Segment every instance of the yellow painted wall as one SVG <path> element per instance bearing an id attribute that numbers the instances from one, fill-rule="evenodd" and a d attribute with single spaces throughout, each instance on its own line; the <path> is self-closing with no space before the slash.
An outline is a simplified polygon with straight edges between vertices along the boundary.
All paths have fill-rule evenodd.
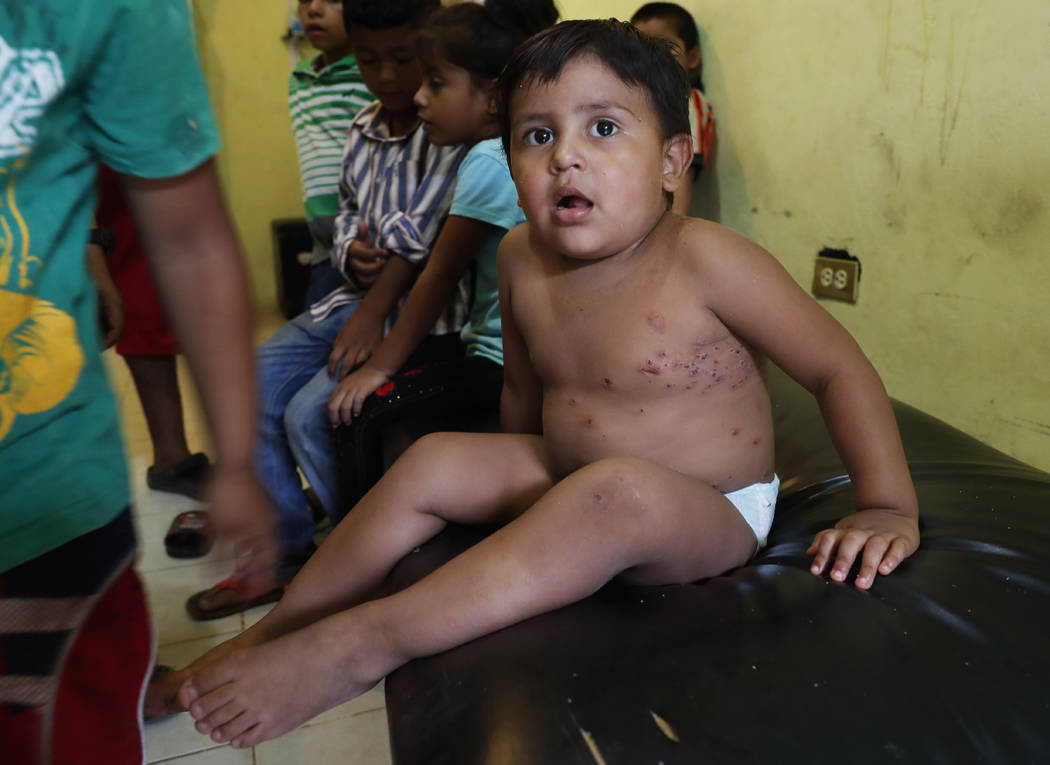
<path id="1" fill-rule="evenodd" d="M 858 304 L 823 303 L 853 333 L 879 369 L 892 396 L 916 406 L 1025 461 L 1050 470 L 1050 194 L 1050 34 L 1044 5 L 1025 0 L 989 3 L 978 0 L 800 0 L 786 0 L 682 2 L 703 28 L 704 82 L 718 121 L 717 204 L 722 222 L 758 241 L 776 255 L 803 286 L 811 285 L 814 255 L 824 246 L 845 248 L 862 259 L 863 271 Z M 617 0 L 561 0 L 566 18 L 629 16 L 642 2 Z"/>
<path id="2" fill-rule="evenodd" d="M 290 19 L 288 5 L 282 0 L 193 0 L 198 48 L 224 144 L 217 160 L 230 208 L 248 261 L 255 302 L 264 309 L 276 306 L 274 259 L 270 225 L 272 219 L 303 217 L 302 197 L 296 156 L 290 124 L 287 91 L 291 60 L 289 49 L 281 40 Z"/>
<path id="3" fill-rule="evenodd" d="M 855 0 L 761 0 L 745 3 L 728 0 L 685 1 L 703 28 L 706 90 L 715 107 L 719 136 L 716 171 L 705 180 L 698 209 L 758 241 L 777 256 L 801 284 L 810 285 L 815 253 L 824 246 L 847 248 L 864 263 L 858 304 L 824 303 L 850 329 L 879 368 L 890 393 L 1025 461 L 1050 470 L 1050 315 L 1045 306 L 1050 289 L 1050 223 L 1046 187 L 1050 180 L 1050 40 L 1045 9 L 1030 0 Z M 287 14 L 285 3 L 248 0 L 196 0 L 207 73 L 226 138 L 222 167 L 233 209 L 250 258 L 258 298 L 271 303 L 274 295 L 269 219 L 298 214 L 299 187 L 284 97 L 289 55 L 280 40 Z M 629 16 L 641 0 L 559 0 L 565 18 Z"/>

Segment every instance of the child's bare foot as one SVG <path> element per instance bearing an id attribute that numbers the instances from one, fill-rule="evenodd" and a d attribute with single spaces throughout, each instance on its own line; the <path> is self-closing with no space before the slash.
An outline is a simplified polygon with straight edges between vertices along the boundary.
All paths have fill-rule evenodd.
<path id="1" fill-rule="evenodd" d="M 363 642 L 330 620 L 324 620 L 311 626 L 251 648 L 234 651 L 227 657 L 202 668 L 185 681 L 178 693 L 179 700 L 196 720 L 197 730 L 218 742 L 230 742 L 235 748 L 250 747 L 288 732 L 324 711 L 363 693 L 375 685 L 386 672 L 379 661 L 361 661 L 366 654 Z"/>
<path id="2" fill-rule="evenodd" d="M 158 676 L 151 680 L 147 688 L 143 704 L 143 716 L 145 720 L 154 720 L 183 711 L 184 709 L 177 697 L 178 690 L 189 676 L 188 668 L 171 672 Z"/>
<path id="3" fill-rule="evenodd" d="M 186 707 L 178 698 L 179 688 L 198 671 L 211 664 L 220 661 L 234 651 L 247 648 L 264 641 L 266 637 L 257 627 L 243 632 L 233 638 L 214 647 L 181 670 L 154 677 L 147 687 L 143 705 L 143 716 L 147 721 L 186 711 Z"/>

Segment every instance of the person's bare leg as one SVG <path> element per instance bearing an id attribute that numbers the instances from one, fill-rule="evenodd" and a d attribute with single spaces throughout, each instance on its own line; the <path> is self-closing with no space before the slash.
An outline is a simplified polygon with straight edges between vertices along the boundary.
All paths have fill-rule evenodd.
<path id="1" fill-rule="evenodd" d="M 441 531 L 448 521 L 472 524 L 504 523 L 517 515 L 549 489 L 552 483 L 543 455 L 541 440 L 533 436 L 494 434 L 449 433 L 426 436 L 414 444 L 333 531 L 289 585 L 278 604 L 255 625 L 209 651 L 182 670 L 168 674 L 150 685 L 145 699 L 146 716 L 154 717 L 183 710 L 176 694 L 183 682 L 197 671 L 241 649 L 260 644 L 367 600 L 400 558 Z"/>
<path id="2" fill-rule="evenodd" d="M 655 464 L 629 457 L 599 461 L 565 478 L 518 518 L 414 585 L 397 594 L 336 613 L 310 625 L 201 669 L 180 689 L 180 699 L 187 704 L 201 732 L 238 746 L 251 746 L 288 731 L 322 711 L 365 691 L 389 672 L 413 658 L 438 653 L 524 619 L 582 599 L 616 576 L 637 584 L 684 582 L 718 574 L 749 559 L 756 541 L 750 528 L 724 496 L 702 482 Z"/>
<path id="3" fill-rule="evenodd" d="M 153 469 L 160 471 L 172 466 L 190 455 L 185 435 L 182 405 L 177 376 L 176 357 L 172 355 L 128 355 L 123 357 L 131 373 L 145 417 L 153 448 Z"/>

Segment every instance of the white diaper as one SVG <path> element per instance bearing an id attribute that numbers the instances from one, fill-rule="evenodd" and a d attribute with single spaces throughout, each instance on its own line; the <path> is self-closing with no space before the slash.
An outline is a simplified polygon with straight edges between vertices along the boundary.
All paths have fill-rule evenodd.
<path id="1" fill-rule="evenodd" d="M 775 475 L 770 483 L 756 483 L 724 495 L 736 508 L 752 529 L 757 539 L 757 545 L 756 552 L 766 545 L 767 537 L 773 521 L 774 511 L 780 484 L 779 477 Z"/>

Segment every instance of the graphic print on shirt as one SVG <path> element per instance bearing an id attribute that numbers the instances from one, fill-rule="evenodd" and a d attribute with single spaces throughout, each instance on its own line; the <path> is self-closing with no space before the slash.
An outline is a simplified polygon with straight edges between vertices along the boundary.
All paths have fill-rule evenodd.
<path id="1" fill-rule="evenodd" d="M 65 83 L 60 61 L 54 52 L 36 49 L 15 50 L 0 36 L 0 160 L 26 153 L 36 135 L 36 129 L 33 121 L 41 115 L 45 106 L 60 92 Z"/>
<path id="2" fill-rule="evenodd" d="M 76 323 L 73 318 L 50 302 L 31 294 L 36 273 L 43 261 L 32 252 L 30 231 L 19 209 L 16 189 L 18 173 L 24 166 L 36 135 L 35 121 L 42 115 L 45 107 L 63 89 L 64 77 L 59 60 L 53 52 L 35 49 L 16 51 L 0 37 L 0 162 L 16 158 L 0 167 L 0 443 L 8 435 L 17 416 L 47 411 L 61 403 L 74 387 L 84 363 L 84 353 L 78 340 Z"/>

